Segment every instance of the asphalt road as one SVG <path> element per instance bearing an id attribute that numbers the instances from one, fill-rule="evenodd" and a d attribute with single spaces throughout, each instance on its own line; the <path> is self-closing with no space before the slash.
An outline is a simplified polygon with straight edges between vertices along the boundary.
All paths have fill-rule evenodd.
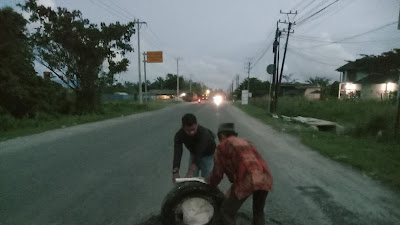
<path id="1" fill-rule="evenodd" d="M 273 191 L 269 194 L 265 208 L 267 224 L 303 224 L 307 225 L 336 224 L 400 224 L 400 196 L 356 170 L 325 158 L 301 144 L 297 139 L 284 133 L 278 132 L 250 117 L 231 105 L 225 104 L 218 107 L 213 104 L 184 103 L 157 111 L 51 131 L 31 136 L 19 138 L 0 143 L 0 224 L 56 225 L 61 224 L 143 224 L 154 215 L 158 215 L 164 197 L 172 187 L 171 174 L 173 151 L 173 138 L 180 125 L 181 116 L 188 112 L 194 113 L 198 118 L 199 123 L 215 131 L 220 122 L 235 122 L 240 136 L 247 138 L 257 145 L 259 150 L 267 162 L 274 177 Z M 251 197 L 242 208 L 243 215 L 251 215 Z M 182 162 L 182 174 L 187 167 L 188 155 L 186 150 Z M 229 184 L 225 180 L 220 188 L 226 190 Z"/>

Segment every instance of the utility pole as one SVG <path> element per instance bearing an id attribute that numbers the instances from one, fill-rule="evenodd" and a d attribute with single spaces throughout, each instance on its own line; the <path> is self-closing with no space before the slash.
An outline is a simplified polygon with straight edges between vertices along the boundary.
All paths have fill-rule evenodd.
<path id="1" fill-rule="evenodd" d="M 189 87 L 190 85 L 190 93 L 192 93 L 192 74 L 190 74 Z"/>
<path id="2" fill-rule="evenodd" d="M 240 77 L 238 73 L 236 76 L 236 89 L 240 88 L 239 87 Z"/>
<path id="3" fill-rule="evenodd" d="M 136 25 L 137 23 L 138 39 L 138 66 L 139 84 L 139 100 L 141 105 L 143 103 L 142 94 L 142 90 L 141 73 L 141 66 L 140 68 L 141 63 L 140 54 L 141 54 L 140 49 L 140 25 L 143 24 L 147 24 L 146 22 L 140 21 L 138 20 L 140 19 L 136 19 L 135 22 Z"/>
<path id="4" fill-rule="evenodd" d="M 176 58 L 177 64 L 177 98 L 179 98 L 179 60 L 182 58 Z"/>
<path id="5" fill-rule="evenodd" d="M 146 65 L 147 61 L 146 56 L 147 56 L 146 52 L 143 52 L 143 56 L 144 70 L 144 74 L 145 90 L 145 100 L 147 104 L 148 99 L 147 92 L 147 84 L 146 69 Z"/>
<path id="6" fill-rule="evenodd" d="M 274 106 L 273 102 L 274 102 L 275 91 L 273 92 L 271 91 L 271 87 L 274 88 L 276 83 L 276 78 L 278 75 L 278 71 L 279 65 L 279 61 L 277 64 L 278 53 L 279 47 L 279 43 L 278 38 L 280 35 L 279 26 L 278 28 L 279 23 L 277 21 L 277 26 L 276 30 L 275 39 L 273 44 L 274 62 L 274 72 L 272 75 L 272 83 L 270 86 L 270 96 L 269 94 L 270 99 L 269 110 L 271 114 L 275 114 L 273 105 Z M 271 94 L 272 92 L 272 96 Z"/>
<path id="7" fill-rule="evenodd" d="M 399 75 L 398 82 L 397 99 L 397 114 L 395 122 L 395 133 L 394 131 L 395 137 L 399 137 L 398 136 L 400 121 L 400 70 L 398 70 L 398 77 Z"/>
<path id="8" fill-rule="evenodd" d="M 246 63 L 246 65 L 245 69 L 247 69 L 248 77 L 248 85 L 247 89 L 250 94 L 249 87 L 250 89 L 250 76 L 251 64 L 253 63 L 250 62 L 250 58 L 248 63 Z"/>
<path id="9" fill-rule="evenodd" d="M 231 91 L 231 99 L 233 100 L 234 84 L 234 80 L 232 80 Z"/>
<path id="10" fill-rule="evenodd" d="M 295 22 L 290 22 L 289 17 L 289 15 L 296 15 L 298 11 L 294 12 L 291 11 L 287 13 L 283 13 L 281 10 L 280 13 L 282 14 L 286 14 L 288 17 L 288 21 L 284 20 L 286 21 L 283 22 L 279 20 L 278 23 L 288 24 L 288 29 L 286 33 L 287 33 L 286 41 L 283 59 L 282 62 L 280 74 L 276 74 L 278 75 L 276 80 L 275 93 L 274 110 L 275 114 L 277 112 L 277 108 L 278 98 L 280 87 L 283 75 L 283 71 L 286 57 L 287 49 L 290 33 L 294 33 L 291 31 L 292 25 L 295 25 Z M 279 56 L 279 52 L 278 50 L 278 54 Z M 278 78 L 279 75 L 279 80 Z"/>
<path id="11" fill-rule="evenodd" d="M 400 7 L 399 9 L 399 13 L 398 26 L 398 30 L 400 30 Z"/>
<path id="12" fill-rule="evenodd" d="M 273 76 L 275 75 L 271 74 L 270 84 L 269 91 L 269 100 L 270 98 L 268 106 L 268 110 L 271 114 L 271 107 L 272 103 L 271 105 L 272 99 L 273 99 L 271 95 L 272 91 L 272 84 Z"/>

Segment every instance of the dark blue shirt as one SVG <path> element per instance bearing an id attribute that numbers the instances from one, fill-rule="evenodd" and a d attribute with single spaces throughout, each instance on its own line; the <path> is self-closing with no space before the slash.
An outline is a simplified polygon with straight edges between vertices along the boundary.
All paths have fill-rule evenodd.
<path id="1" fill-rule="evenodd" d="M 182 128 L 176 133 L 174 140 L 174 153 L 173 168 L 179 168 L 180 166 L 182 156 L 183 148 L 182 144 L 184 144 L 189 151 L 195 156 L 193 162 L 197 165 L 199 165 L 200 159 L 205 156 L 213 155 L 216 148 L 215 136 L 212 131 L 198 124 L 198 128 L 196 134 L 192 136 L 187 135 Z"/>

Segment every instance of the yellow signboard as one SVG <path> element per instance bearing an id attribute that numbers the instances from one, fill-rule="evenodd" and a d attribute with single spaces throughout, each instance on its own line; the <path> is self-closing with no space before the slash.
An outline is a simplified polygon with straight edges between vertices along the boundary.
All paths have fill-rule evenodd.
<path id="1" fill-rule="evenodd" d="M 147 54 L 147 63 L 162 63 L 163 61 L 163 52 L 161 51 L 148 51 Z"/>

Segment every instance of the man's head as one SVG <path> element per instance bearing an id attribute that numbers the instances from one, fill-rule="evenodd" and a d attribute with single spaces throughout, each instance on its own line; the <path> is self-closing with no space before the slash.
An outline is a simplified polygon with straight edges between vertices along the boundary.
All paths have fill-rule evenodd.
<path id="1" fill-rule="evenodd" d="M 189 113 L 187 114 L 185 114 L 182 118 L 182 127 L 185 132 L 188 136 L 194 136 L 197 132 L 198 125 L 197 124 L 197 120 L 195 116 L 193 114 Z"/>
<path id="2" fill-rule="evenodd" d="M 223 123 L 219 125 L 218 130 L 218 137 L 220 142 L 227 138 L 231 136 L 237 136 L 238 134 L 236 133 L 234 123 Z"/>

